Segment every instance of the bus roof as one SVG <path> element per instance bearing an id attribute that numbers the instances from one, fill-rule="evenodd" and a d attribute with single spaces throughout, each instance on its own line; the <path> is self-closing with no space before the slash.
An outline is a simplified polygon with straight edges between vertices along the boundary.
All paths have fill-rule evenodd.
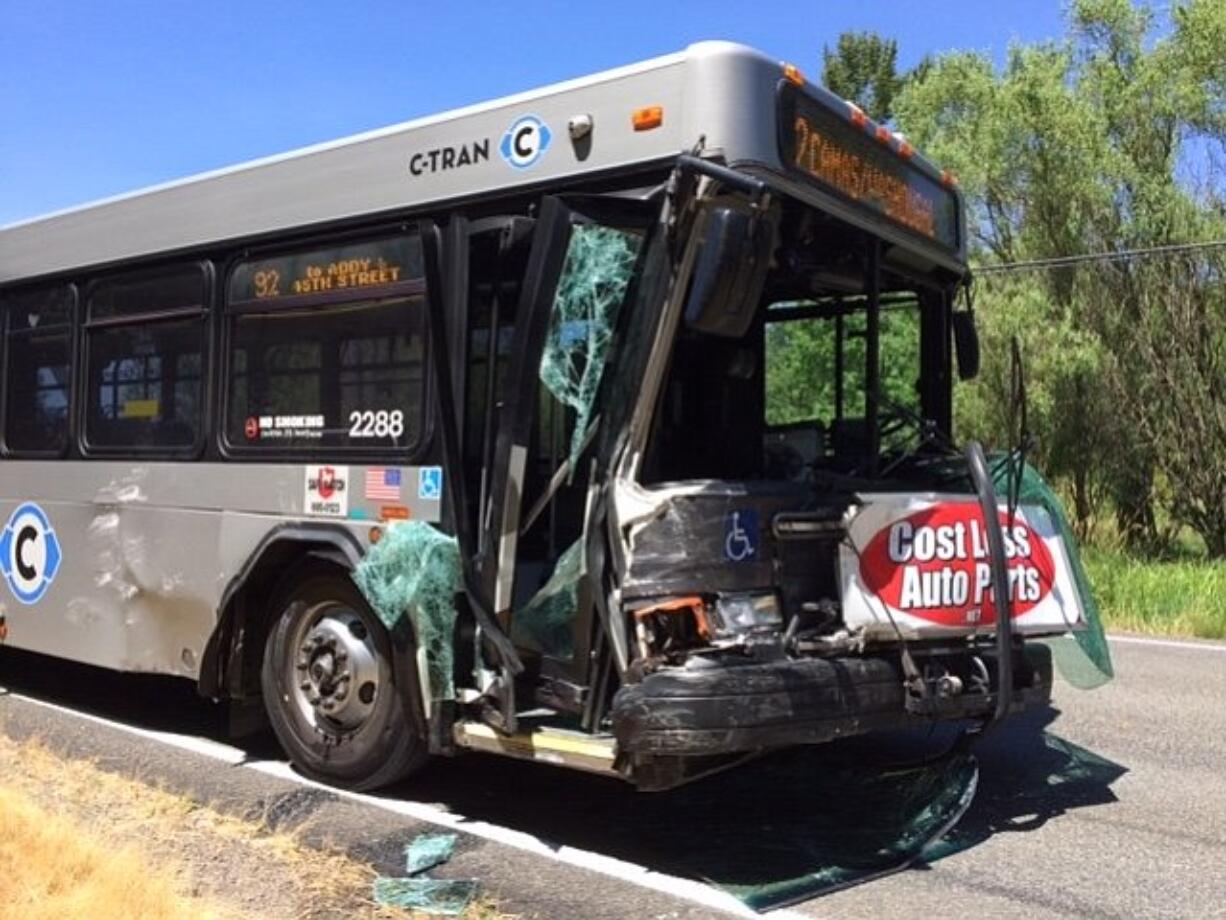
<path id="1" fill-rule="evenodd" d="M 587 176 L 661 163 L 702 141 L 706 153 L 721 154 L 728 163 L 778 176 L 789 190 L 889 238 L 897 230 L 836 199 L 784 178 L 776 128 L 776 96 L 782 75 L 780 62 L 746 46 L 725 42 L 700 42 L 679 53 L 156 186 L 0 228 L 0 284 L 242 240 L 252 240 L 289 230 L 419 210 L 433 205 L 576 180 Z M 846 119 L 848 105 L 821 87 L 805 83 L 805 93 Z M 916 155 L 907 166 L 938 179 L 940 171 Z M 957 254 L 933 251 L 934 259 L 955 267 L 962 262 L 962 249 Z M 634 116 L 636 110 L 659 108 L 658 125 Z M 913 246 L 916 241 L 903 233 L 899 241 Z"/>

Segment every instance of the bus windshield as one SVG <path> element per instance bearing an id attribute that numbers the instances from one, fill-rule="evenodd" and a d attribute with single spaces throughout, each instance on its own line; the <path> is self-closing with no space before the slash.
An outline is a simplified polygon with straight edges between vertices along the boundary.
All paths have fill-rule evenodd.
<path id="1" fill-rule="evenodd" d="M 937 286 L 894 267 L 888 258 L 874 265 L 880 243 L 811 212 L 796 209 L 782 220 L 778 245 L 749 329 L 741 337 L 719 337 L 684 326 L 678 331 L 644 469 L 647 483 L 703 479 L 803 481 L 823 471 L 868 476 L 889 468 L 948 433 L 948 354 L 934 334 L 945 328 L 946 296 Z"/>

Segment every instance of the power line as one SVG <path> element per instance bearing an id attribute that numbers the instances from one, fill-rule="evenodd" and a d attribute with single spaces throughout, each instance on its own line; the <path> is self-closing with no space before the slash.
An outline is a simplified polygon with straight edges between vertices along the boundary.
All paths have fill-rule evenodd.
<path id="1" fill-rule="evenodd" d="M 972 269 L 976 275 L 983 275 L 1017 271 L 1024 271 L 1089 263 L 1125 261 L 1136 259 L 1226 248 L 1226 239 L 1198 243 L 1176 244 L 1098 253 L 1091 253 L 1014 262 L 985 265 Z"/>

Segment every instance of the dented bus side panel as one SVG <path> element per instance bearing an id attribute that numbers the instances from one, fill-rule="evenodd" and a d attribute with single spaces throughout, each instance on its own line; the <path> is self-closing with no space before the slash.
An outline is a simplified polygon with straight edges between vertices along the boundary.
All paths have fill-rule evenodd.
<path id="1" fill-rule="evenodd" d="M 8 627 L 7 645 L 108 668 L 199 678 L 202 655 L 216 625 L 226 591 L 264 541 L 286 524 L 329 524 L 349 532 L 358 546 L 368 546 L 370 526 L 379 521 L 380 505 L 362 494 L 366 467 L 324 464 L 144 463 L 129 461 L 6 461 L 0 492 L 0 514 L 10 535 L 0 543 L 0 560 L 7 584 L 0 591 L 0 608 Z M 429 488 L 421 499 L 421 471 L 438 477 L 438 467 L 404 467 L 402 505 L 410 519 L 431 523 L 440 520 L 441 493 Z M 318 484 L 320 469 L 329 469 L 335 497 L 326 514 L 305 514 L 310 506 L 319 511 Z"/>

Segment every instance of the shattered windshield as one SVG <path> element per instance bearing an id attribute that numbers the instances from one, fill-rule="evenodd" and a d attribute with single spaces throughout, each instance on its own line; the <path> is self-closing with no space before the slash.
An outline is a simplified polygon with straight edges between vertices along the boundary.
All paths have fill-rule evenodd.
<path id="1" fill-rule="evenodd" d="M 575 420 L 569 443 L 569 458 L 573 465 L 587 438 L 600 382 L 607 361 L 614 328 L 634 270 L 642 237 L 632 232 L 603 225 L 579 225 L 573 229 L 554 304 L 539 373 L 541 382 L 560 402 L 574 410 Z"/>

